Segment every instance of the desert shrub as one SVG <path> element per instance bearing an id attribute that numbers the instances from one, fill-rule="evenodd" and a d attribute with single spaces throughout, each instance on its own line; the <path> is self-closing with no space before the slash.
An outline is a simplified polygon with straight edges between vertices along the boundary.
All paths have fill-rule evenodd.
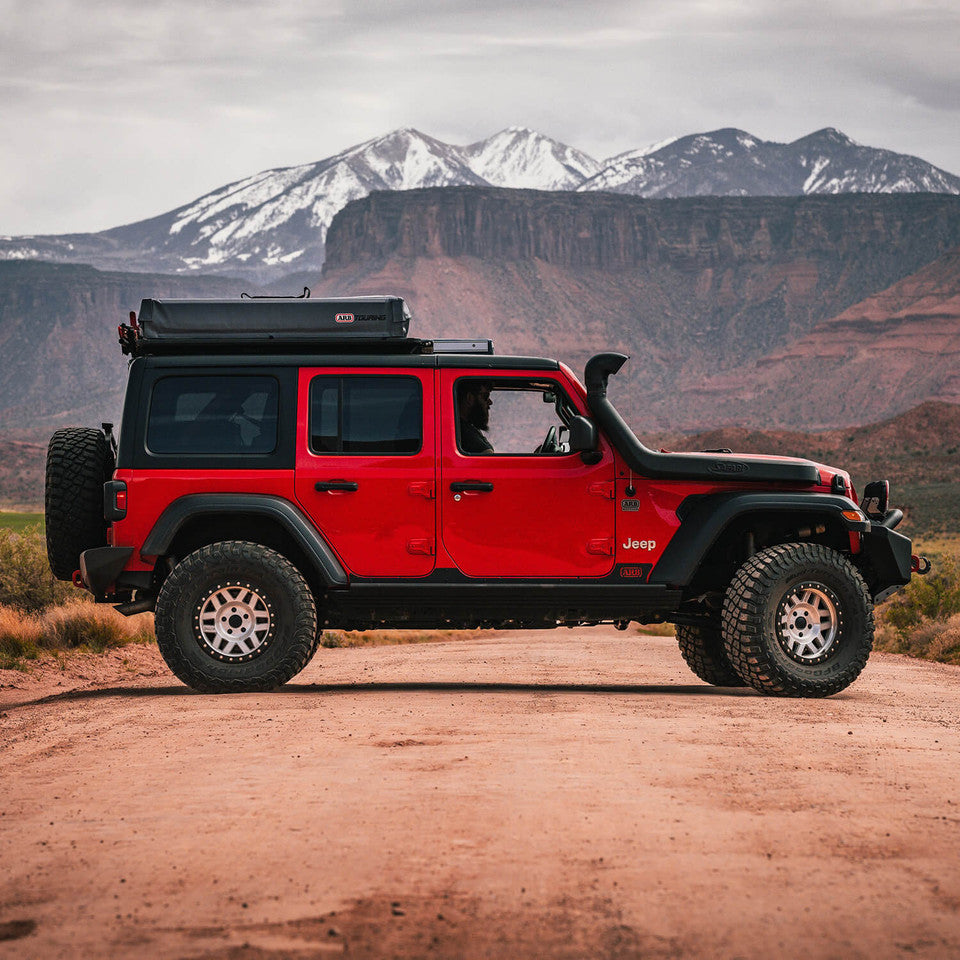
<path id="1" fill-rule="evenodd" d="M 29 528 L 22 533 L 15 533 L 8 529 L 0 528 L 0 604 L 27 612 L 39 612 L 51 606 L 62 604 L 70 598 L 79 596 L 79 591 L 70 584 L 55 579 L 49 567 L 44 539 L 37 528 Z"/>
<path id="2" fill-rule="evenodd" d="M 0 669 L 6 669 L 18 666 L 21 661 L 27 659 L 36 659 L 39 653 L 42 632 L 37 617 L 19 611 L 8 607 L 0 606 Z"/>
<path id="3" fill-rule="evenodd" d="M 883 622 L 892 626 L 901 637 L 905 638 L 911 631 L 925 623 L 943 621 L 960 612 L 960 572 L 954 560 L 942 560 L 932 573 L 922 577 L 917 576 L 884 607 L 882 613 Z"/>
<path id="4" fill-rule="evenodd" d="M 108 648 L 122 646 L 132 641 L 147 639 L 151 634 L 141 618 L 136 618 L 132 621 L 119 614 L 112 608 L 81 600 L 74 600 L 62 606 L 48 609 L 41 617 L 42 640 L 43 646 L 50 649 L 74 648 L 84 646 L 99 652 Z"/>
<path id="5" fill-rule="evenodd" d="M 0 606 L 0 668 L 18 667 L 25 660 L 36 659 L 42 650 L 63 650 L 81 647 L 99 652 L 133 642 L 146 642 L 153 638 L 152 616 L 146 613 L 128 619 L 112 608 L 75 598 L 60 606 L 51 607 L 40 613 L 29 613 L 10 607 Z"/>
<path id="6" fill-rule="evenodd" d="M 940 662 L 960 665 L 960 613 L 944 621 L 926 621 L 903 633 L 881 626 L 875 645 L 877 649 Z"/>
<path id="7" fill-rule="evenodd" d="M 939 559 L 933 572 L 924 577 L 914 576 L 910 583 L 878 611 L 878 628 L 875 646 L 879 649 L 942 662 L 960 663 L 960 570 L 955 559 Z"/>

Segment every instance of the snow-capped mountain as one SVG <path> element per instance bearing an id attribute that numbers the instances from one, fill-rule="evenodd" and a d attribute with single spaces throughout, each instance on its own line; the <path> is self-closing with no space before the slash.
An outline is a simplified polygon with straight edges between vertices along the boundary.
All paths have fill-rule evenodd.
<path id="1" fill-rule="evenodd" d="M 334 215 L 348 203 L 374 191 L 469 185 L 562 191 L 595 189 L 657 198 L 697 195 L 800 195 L 810 193 L 882 192 L 921 192 L 960 193 L 960 179 L 917 158 L 859 145 L 829 127 L 788 144 L 763 141 L 741 130 L 725 129 L 667 141 L 601 161 L 527 128 L 512 127 L 465 147 L 448 144 L 409 128 L 397 130 L 314 163 L 267 170 L 218 189 L 164 215 L 94 234 L 0 238 L 0 259 L 35 259 L 86 263 L 103 268 L 177 273 L 194 272 L 233 274 L 264 281 L 301 269 L 316 269 L 323 263 L 326 232 Z"/>
<path id="2" fill-rule="evenodd" d="M 572 190 L 601 168 L 595 160 L 552 139 L 526 129 L 511 128 L 465 148 L 447 144 L 412 129 L 397 130 L 318 163 L 267 171 L 215 191 L 176 211 L 168 232 L 199 248 L 199 256 L 184 259 L 187 266 L 209 268 L 235 260 L 260 262 L 269 267 L 301 261 L 308 250 L 321 252 L 330 220 L 349 202 L 377 190 L 400 190 L 457 185 L 484 185 L 551 190 Z"/>
<path id="3" fill-rule="evenodd" d="M 487 185 L 487 181 L 473 172 L 456 148 L 410 129 L 400 129 L 316 163 L 264 171 L 246 179 L 230 184 L 166 215 L 169 222 L 163 247 L 176 249 L 188 269 L 215 270 L 240 264 L 266 268 L 322 262 L 323 246 L 330 221 L 347 203 L 377 190 L 398 190 L 455 185 Z M 141 223 L 108 232 L 123 242 L 137 239 Z"/>
<path id="4" fill-rule="evenodd" d="M 523 127 L 510 127 L 487 139 L 459 149 L 461 154 L 474 172 L 494 186 L 547 190 L 573 190 L 601 170 L 601 164 L 582 152 Z"/>
<path id="5" fill-rule="evenodd" d="M 960 179 L 915 157 L 859 145 L 834 128 L 826 128 L 787 144 L 761 140 L 741 130 L 729 128 L 680 138 L 656 149 L 628 152 L 608 160 L 596 174 L 576 189 L 616 192 L 658 198 L 706 195 L 795 195 L 856 192 L 883 193 L 917 192 L 960 193 Z"/>

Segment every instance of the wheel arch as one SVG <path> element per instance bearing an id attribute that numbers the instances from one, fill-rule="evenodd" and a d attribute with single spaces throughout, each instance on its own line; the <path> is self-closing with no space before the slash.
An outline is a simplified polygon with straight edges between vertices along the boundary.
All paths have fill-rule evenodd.
<path id="1" fill-rule="evenodd" d="M 677 510 L 681 525 L 651 573 L 650 581 L 686 588 L 694 592 L 724 589 L 735 571 L 753 552 L 778 543 L 796 541 L 821 543 L 841 552 L 850 550 L 849 533 L 867 529 L 867 522 L 856 523 L 843 517 L 841 511 L 853 509 L 855 505 L 844 497 L 826 494 L 744 492 L 728 494 L 699 495 L 687 498 Z"/>
<path id="2" fill-rule="evenodd" d="M 181 557 L 208 544 L 225 540 L 244 540 L 262 544 L 282 554 L 299 568 L 316 594 L 329 587 L 346 586 L 348 579 L 345 571 L 331 548 L 302 512 L 288 500 L 277 496 L 233 494 L 192 494 L 177 499 L 165 509 L 147 536 L 141 549 L 143 555 Z"/>

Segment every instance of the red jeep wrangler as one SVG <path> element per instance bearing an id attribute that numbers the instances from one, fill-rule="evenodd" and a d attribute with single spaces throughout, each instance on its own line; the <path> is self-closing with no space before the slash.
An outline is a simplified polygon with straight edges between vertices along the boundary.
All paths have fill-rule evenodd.
<path id="1" fill-rule="evenodd" d="M 770 694 L 823 697 L 843 689 L 859 675 L 872 648 L 873 604 L 910 580 L 911 541 L 893 531 L 903 513 L 887 507 L 888 482 L 870 483 L 859 504 L 847 473 L 802 459 L 731 455 L 730 451 L 656 453 L 639 441 L 607 397 L 608 380 L 628 358 L 615 352 L 596 355 L 586 366 L 584 386 L 566 366 L 550 359 L 495 356 L 490 342 L 409 339 L 409 313 L 399 297 L 334 300 L 143 301 L 139 315 L 120 327 L 122 349 L 132 357 L 118 445 L 110 428 L 57 430 L 48 450 L 46 500 L 48 553 L 55 575 L 79 583 L 126 614 L 155 610 L 158 646 L 174 674 L 199 691 L 274 689 L 305 668 L 325 628 L 512 628 L 674 622 L 682 654 L 697 676 L 714 685 L 745 685 Z"/>

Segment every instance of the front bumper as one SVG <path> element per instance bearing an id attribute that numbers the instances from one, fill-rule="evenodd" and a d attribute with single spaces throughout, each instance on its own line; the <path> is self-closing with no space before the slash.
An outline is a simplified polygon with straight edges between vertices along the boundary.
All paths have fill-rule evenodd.
<path id="1" fill-rule="evenodd" d="M 860 555 L 864 563 L 864 572 L 875 603 L 880 603 L 901 587 L 910 582 L 912 571 L 912 544 L 910 539 L 877 521 L 872 521 L 868 529 L 862 532 L 862 545 Z"/>

